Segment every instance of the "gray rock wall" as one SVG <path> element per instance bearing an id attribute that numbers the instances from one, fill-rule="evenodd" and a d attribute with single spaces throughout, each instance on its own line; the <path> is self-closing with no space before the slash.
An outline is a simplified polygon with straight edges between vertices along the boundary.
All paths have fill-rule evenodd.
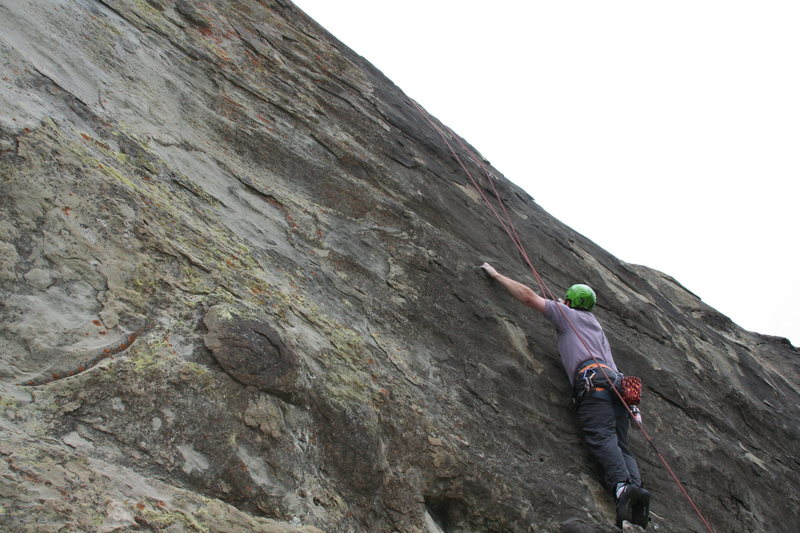
<path id="1" fill-rule="evenodd" d="M 385 77 L 286 1 L 80 0 L 0 0 L 0 464 L 0 528 L 9 531 L 173 531 L 354 532 L 613 531 L 613 509 L 577 431 L 550 324 L 511 299 L 474 268 L 487 258 L 509 274 L 533 284 L 516 252 L 432 124 L 437 124 Z M 624 372 L 644 378 L 646 426 L 716 531 L 795 531 L 800 495 L 798 350 L 785 340 L 743 331 L 665 274 L 619 261 L 547 214 L 527 194 L 500 176 L 497 188 L 538 270 L 557 293 L 576 280 L 591 284 L 599 293 L 598 315 Z M 653 496 L 653 530 L 682 532 L 705 530 L 644 440 L 636 434 L 633 444 Z M 448 141 L 489 194 L 477 152 L 447 131 Z"/>

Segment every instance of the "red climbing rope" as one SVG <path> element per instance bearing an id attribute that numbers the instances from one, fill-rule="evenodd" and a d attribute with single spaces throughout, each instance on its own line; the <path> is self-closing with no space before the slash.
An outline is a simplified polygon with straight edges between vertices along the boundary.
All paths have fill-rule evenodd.
<path id="1" fill-rule="evenodd" d="M 532 273 L 545 297 L 555 301 L 555 298 L 532 263 L 523 245 L 522 241 L 504 204 L 495 185 L 495 177 L 477 156 L 472 158 L 471 151 L 456 134 L 452 134 L 469 158 L 475 164 L 482 169 L 503 214 L 503 219 L 462 160 L 444 133 L 418 104 L 412 100 L 413 105 L 417 108 L 420 114 L 436 131 L 447 146 L 452 156 L 463 170 L 494 216 L 508 235 Z M 623 404 L 664 467 L 704 526 L 709 533 L 714 533 L 713 529 L 678 477 L 664 456 L 657 447 L 652 437 L 634 415 L 631 409 L 625 402 L 621 393 L 607 374 L 605 369 L 602 365 L 598 365 L 606 380 L 611 386 L 614 392 Z M 581 342 L 589 356 L 596 363 L 600 363 L 561 306 L 557 306 L 563 317 Z"/>

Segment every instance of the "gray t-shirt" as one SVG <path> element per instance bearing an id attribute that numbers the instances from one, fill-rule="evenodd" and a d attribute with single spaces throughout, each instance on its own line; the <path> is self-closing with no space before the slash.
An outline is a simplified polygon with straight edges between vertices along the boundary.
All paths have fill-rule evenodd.
<path id="1" fill-rule="evenodd" d="M 555 327 L 558 337 L 558 348 L 563 366 L 568 376 L 571 385 L 573 385 L 578 365 L 582 362 L 592 358 L 603 361 L 616 371 L 618 371 L 614 361 L 609 344 L 599 323 L 593 314 L 589 311 L 572 309 L 566 305 L 547 299 L 544 314 L 544 316 L 552 322 Z"/>

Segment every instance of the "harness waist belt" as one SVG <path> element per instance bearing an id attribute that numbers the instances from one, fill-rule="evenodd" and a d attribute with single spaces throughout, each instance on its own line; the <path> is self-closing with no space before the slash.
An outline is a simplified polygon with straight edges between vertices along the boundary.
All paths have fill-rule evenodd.
<path id="1" fill-rule="evenodd" d="M 581 363 L 578 367 L 575 380 L 576 386 L 582 381 L 587 379 L 587 373 L 594 369 L 600 368 L 608 370 L 611 374 L 609 377 L 613 382 L 616 378 L 618 372 L 605 363 L 603 362 L 597 362 L 594 360 L 588 360 Z M 584 385 L 588 390 L 596 392 L 609 390 L 608 387 L 597 386 L 592 383 L 591 375 L 588 380 Z M 596 374 L 596 371 L 591 374 Z M 602 381 L 606 381 L 604 378 Z"/>

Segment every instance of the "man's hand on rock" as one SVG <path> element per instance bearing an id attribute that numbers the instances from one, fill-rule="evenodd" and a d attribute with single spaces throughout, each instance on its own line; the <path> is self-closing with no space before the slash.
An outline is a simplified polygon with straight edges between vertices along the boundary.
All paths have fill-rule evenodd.
<path id="1" fill-rule="evenodd" d="M 486 262 L 479 267 L 483 269 L 487 276 L 494 278 L 498 275 L 498 272 L 490 265 Z"/>

